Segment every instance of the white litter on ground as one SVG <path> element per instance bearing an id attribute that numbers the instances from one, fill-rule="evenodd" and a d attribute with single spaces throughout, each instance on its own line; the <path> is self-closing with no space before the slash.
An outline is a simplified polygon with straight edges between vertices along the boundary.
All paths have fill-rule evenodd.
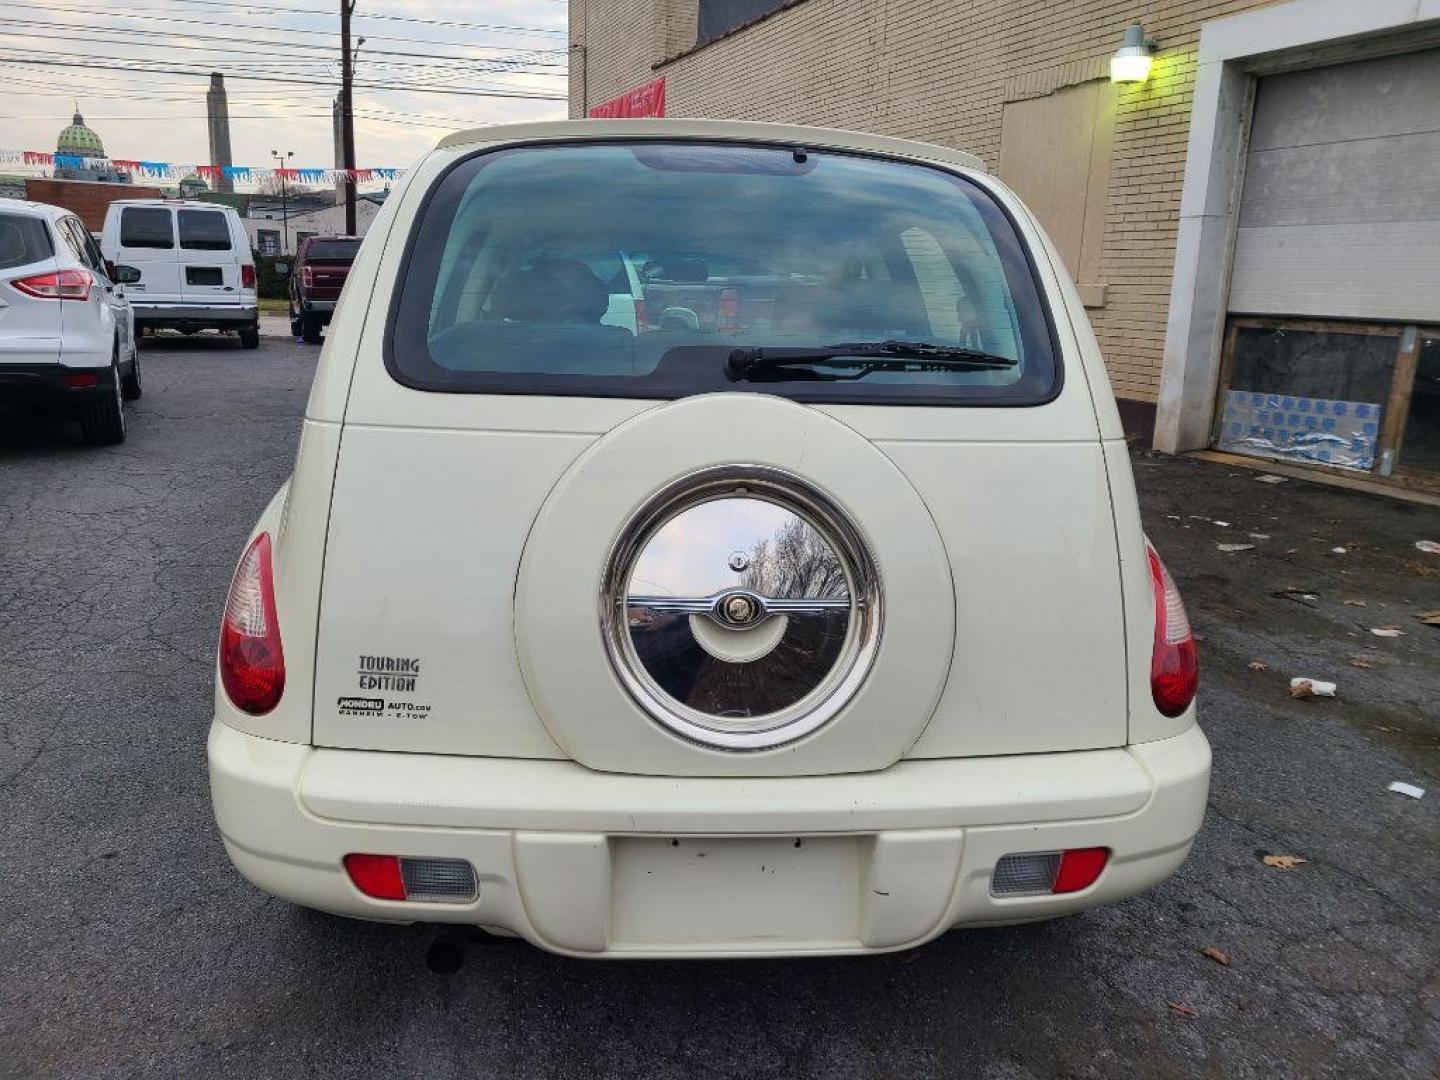
<path id="1" fill-rule="evenodd" d="M 1406 795 L 1412 798 L 1419 799 L 1425 795 L 1425 789 L 1420 787 L 1403 782 L 1397 781 L 1392 781 L 1388 786 L 1386 790 Z"/>
<path id="2" fill-rule="evenodd" d="M 1253 549 L 1257 545 L 1246 543 L 1221 543 L 1217 545 L 1217 549 L 1223 552 L 1235 552 Z"/>
<path id="3" fill-rule="evenodd" d="M 1267 540 L 1271 538 L 1270 534 L 1258 533 L 1253 532 L 1248 534 L 1249 538 L 1259 541 Z"/>
<path id="4" fill-rule="evenodd" d="M 1277 484 L 1286 482 L 1287 478 L 1282 476 L 1271 474 L 1266 474 L 1255 477 L 1258 482 L 1270 484 Z"/>
<path id="5" fill-rule="evenodd" d="M 1293 678 L 1290 683 L 1292 692 L 1298 692 L 1306 696 L 1327 697 L 1336 697 L 1337 683 L 1307 678 Z"/>
<path id="6" fill-rule="evenodd" d="M 1440 554 L 1440 542 L 1429 540 L 1415 541 L 1415 548 L 1420 551 L 1431 554 Z"/>
<path id="7" fill-rule="evenodd" d="M 1331 548 L 1331 553 L 1336 554 L 1348 554 L 1348 548 L 1341 546 L 1336 546 Z"/>
<path id="8" fill-rule="evenodd" d="M 1404 635 L 1405 631 L 1392 627 L 1380 627 L 1378 628 L 1372 628 L 1370 632 L 1374 635 L 1385 638 L 1396 638 Z"/>

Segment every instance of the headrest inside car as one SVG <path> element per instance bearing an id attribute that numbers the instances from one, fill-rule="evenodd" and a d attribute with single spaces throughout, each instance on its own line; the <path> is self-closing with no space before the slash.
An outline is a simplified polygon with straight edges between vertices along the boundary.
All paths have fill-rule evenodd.
<path id="1" fill-rule="evenodd" d="M 569 259 L 542 259 L 505 276 L 495 284 L 491 306 L 492 314 L 508 320 L 526 322 L 599 324 L 609 305 L 609 292 L 604 282 L 582 261 Z"/>

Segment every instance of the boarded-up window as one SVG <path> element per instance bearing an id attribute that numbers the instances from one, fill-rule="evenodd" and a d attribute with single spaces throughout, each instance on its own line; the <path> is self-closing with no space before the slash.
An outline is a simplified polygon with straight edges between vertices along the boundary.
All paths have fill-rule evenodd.
<path id="1" fill-rule="evenodd" d="M 789 0 L 698 0 L 697 44 L 703 44 L 723 36 L 768 13 L 786 5 Z"/>
<path id="2" fill-rule="evenodd" d="M 1003 112 L 999 175 L 1018 193 L 1045 227 L 1089 307 L 1103 304 L 1100 265 L 1114 123 L 1114 93 L 1109 83 L 1097 81 L 1063 88 L 1047 96 L 1005 103 Z"/>

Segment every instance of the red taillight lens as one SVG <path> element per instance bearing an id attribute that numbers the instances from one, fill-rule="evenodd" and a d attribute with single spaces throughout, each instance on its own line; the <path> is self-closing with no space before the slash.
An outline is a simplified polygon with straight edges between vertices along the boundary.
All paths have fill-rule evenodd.
<path id="1" fill-rule="evenodd" d="M 402 901 L 407 898 L 406 888 L 398 857 L 389 855 L 359 854 L 352 853 L 344 857 L 344 866 L 351 880 L 364 895 L 379 899 Z"/>
<path id="2" fill-rule="evenodd" d="M 1062 852 L 1059 866 L 1051 891 L 1056 894 L 1077 892 L 1087 888 L 1097 880 L 1108 859 L 1109 850 L 1105 848 L 1086 848 L 1082 849 L 1069 849 Z"/>
<path id="3" fill-rule="evenodd" d="M 301 268 L 301 283 L 303 288 L 307 290 L 312 289 L 314 285 L 314 274 L 311 265 L 306 265 Z"/>
<path id="4" fill-rule="evenodd" d="M 12 287 L 31 296 L 44 299 L 65 299 L 88 300 L 94 277 L 88 270 L 66 269 L 31 276 L 11 281 Z"/>
<path id="5" fill-rule="evenodd" d="M 233 578 L 227 598 L 220 636 L 219 661 L 221 680 L 227 695 L 237 708 L 254 715 L 270 712 L 280 700 L 285 684 L 285 668 L 275 604 L 270 537 L 262 532 L 252 543 L 243 556 Z"/>
<path id="6" fill-rule="evenodd" d="M 77 389 L 93 388 L 98 385 L 99 380 L 97 372 L 68 372 L 63 375 L 63 381 L 68 388 Z"/>
<path id="7" fill-rule="evenodd" d="M 1168 717 L 1178 716 L 1186 710 L 1194 699 L 1198 686 L 1198 652 L 1183 602 L 1174 583 L 1153 547 L 1146 543 L 1154 601 L 1155 623 L 1151 670 L 1152 697 L 1159 712 Z"/>
<path id="8" fill-rule="evenodd" d="M 256 273 L 254 265 L 248 264 L 241 264 L 241 287 L 247 289 L 252 289 L 256 287 Z"/>
<path id="9" fill-rule="evenodd" d="M 722 290 L 718 298 L 717 307 L 717 321 L 716 330 L 721 333 L 738 333 L 741 328 L 739 323 L 740 301 L 738 290 L 728 288 Z"/>

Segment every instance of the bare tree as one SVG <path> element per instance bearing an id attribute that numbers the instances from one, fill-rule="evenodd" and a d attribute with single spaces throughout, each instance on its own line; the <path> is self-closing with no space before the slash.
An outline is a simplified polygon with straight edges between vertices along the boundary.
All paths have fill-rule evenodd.
<path id="1" fill-rule="evenodd" d="M 811 526 L 799 519 L 791 519 L 771 537 L 756 544 L 750 552 L 750 565 L 741 578 L 743 586 L 762 595 L 795 598 L 836 598 L 848 595 L 848 587 L 842 565 L 830 546 Z"/>

